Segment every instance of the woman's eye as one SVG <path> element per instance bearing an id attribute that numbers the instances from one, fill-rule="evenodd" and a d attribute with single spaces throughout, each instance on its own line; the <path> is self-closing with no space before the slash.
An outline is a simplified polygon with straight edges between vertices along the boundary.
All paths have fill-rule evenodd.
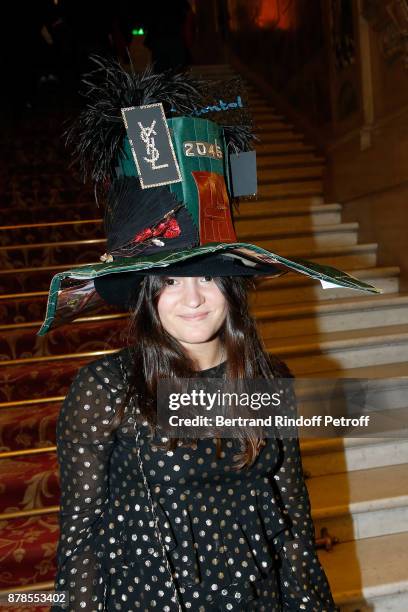
<path id="1" fill-rule="evenodd" d="M 164 281 L 165 286 L 173 286 L 177 284 L 178 280 L 179 279 L 168 277 L 170 278 L 165 278 Z M 211 276 L 205 276 L 200 278 L 206 282 L 211 282 L 213 279 L 213 277 Z"/>

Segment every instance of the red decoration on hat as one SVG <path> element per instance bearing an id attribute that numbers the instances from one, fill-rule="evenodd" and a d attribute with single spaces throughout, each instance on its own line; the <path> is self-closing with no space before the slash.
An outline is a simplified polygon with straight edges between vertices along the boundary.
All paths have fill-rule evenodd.
<path id="1" fill-rule="evenodd" d="M 161 222 L 155 226 L 146 228 L 137 234 L 134 238 L 132 242 L 135 243 L 145 242 L 147 240 L 154 237 L 175 238 L 181 235 L 181 231 L 180 226 L 175 218 L 171 217 L 166 220 Z"/>

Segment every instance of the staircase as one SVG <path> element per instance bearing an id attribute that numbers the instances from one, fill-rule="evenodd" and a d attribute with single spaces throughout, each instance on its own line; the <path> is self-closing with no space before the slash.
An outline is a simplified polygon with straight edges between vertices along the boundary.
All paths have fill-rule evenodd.
<path id="1" fill-rule="evenodd" d="M 55 448 L 55 425 L 60 403 L 77 369 L 101 354 L 121 347 L 126 320 L 124 314 L 106 305 L 98 313 L 40 338 L 35 335 L 43 318 L 50 278 L 55 272 L 96 260 L 105 249 L 100 215 L 91 193 L 68 168 L 67 156 L 54 136 L 60 132 L 50 119 L 41 119 L 34 135 L 32 124 L 21 130 L 20 141 L 2 145 L 14 147 L 0 180 L 6 188 L 0 204 L 0 360 L 0 488 L 1 542 L 0 591 L 46 589 L 52 588 L 57 537 L 59 492 Z M 322 180 L 325 160 L 249 85 L 251 105 L 262 142 L 257 147 L 259 186 L 259 199 L 241 203 L 236 225 L 239 240 L 255 242 L 284 256 L 299 256 L 338 267 L 383 289 L 381 296 L 370 296 L 345 289 L 323 290 L 317 282 L 294 274 L 261 282 L 251 302 L 268 350 L 283 357 L 298 378 L 378 378 L 385 408 L 403 408 L 408 370 L 408 295 L 399 292 L 399 267 L 377 265 L 377 245 L 358 243 L 358 223 L 342 223 L 340 204 L 324 202 Z M 401 612 L 408 609 L 408 439 L 400 438 L 355 438 L 301 439 L 302 453 L 318 540 L 324 528 L 339 541 L 330 550 L 319 550 L 319 557 L 327 573 L 336 602 L 343 612 Z M 199 68 L 207 76 L 226 78 L 231 70 L 225 66 Z M 401 387 L 389 388 L 383 379 L 401 376 Z"/>

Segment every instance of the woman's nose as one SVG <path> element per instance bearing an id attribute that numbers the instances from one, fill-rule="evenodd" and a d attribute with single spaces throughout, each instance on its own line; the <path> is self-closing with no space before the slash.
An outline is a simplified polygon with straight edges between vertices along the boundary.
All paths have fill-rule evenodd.
<path id="1" fill-rule="evenodd" d="M 183 295 L 185 304 L 190 307 L 195 308 L 199 306 L 203 303 L 204 299 L 200 287 L 195 278 L 191 278 L 185 285 Z"/>

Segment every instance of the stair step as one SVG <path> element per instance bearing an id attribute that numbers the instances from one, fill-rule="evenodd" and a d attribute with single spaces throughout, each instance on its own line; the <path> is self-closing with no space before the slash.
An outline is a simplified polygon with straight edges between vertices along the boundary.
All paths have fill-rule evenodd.
<path id="1" fill-rule="evenodd" d="M 311 224 L 333 224 L 341 221 L 341 212 L 342 208 L 340 204 L 331 204 L 317 205 L 311 204 L 307 201 L 292 208 L 287 207 L 284 203 L 277 203 L 274 201 L 264 201 L 260 202 L 256 201 L 244 201 L 239 204 L 239 210 L 235 215 L 235 223 L 238 224 L 244 221 L 247 223 L 255 221 L 262 222 L 266 220 L 273 220 L 273 224 L 284 223 L 286 227 L 293 227 L 294 223 L 300 222 L 305 223 L 308 218 Z"/>
<path id="2" fill-rule="evenodd" d="M 301 438 L 302 465 L 305 471 L 310 477 L 327 475 L 358 470 L 363 470 L 391 465 L 408 464 L 408 438 L 385 437 L 381 438 L 367 437 L 363 438 L 345 437 L 321 439 Z"/>
<path id="3" fill-rule="evenodd" d="M 285 117 L 274 112 L 273 107 L 267 102 L 263 100 L 259 100 L 258 105 L 256 100 L 252 99 L 250 103 L 254 123 L 257 125 L 261 124 L 263 121 L 267 121 L 273 118 L 280 118 L 281 120 L 285 120 Z"/>
<path id="4" fill-rule="evenodd" d="M 286 121 L 270 120 L 272 121 L 263 121 L 261 130 L 258 130 L 259 126 L 255 125 L 254 128 L 255 133 L 260 137 L 264 135 L 265 133 L 286 131 L 292 132 L 296 131 L 294 125 Z M 256 109 L 256 103 L 252 108 Z"/>
<path id="5" fill-rule="evenodd" d="M 5 295 L 18 293 L 25 294 L 32 292 L 44 291 L 48 290 L 53 275 L 59 272 L 82 265 L 86 265 L 92 261 L 90 260 L 86 263 L 80 264 L 70 263 L 55 265 L 48 265 L 19 268 L 12 268 L 0 270 L 0 293 Z"/>
<path id="6" fill-rule="evenodd" d="M 288 121 L 287 117 L 281 114 L 275 109 L 271 103 L 262 96 L 259 96 L 255 90 L 251 91 L 249 88 L 248 105 L 252 115 L 255 125 L 257 125 L 259 116 L 263 117 L 267 120 L 274 119 L 274 120 L 278 119 L 284 122 Z"/>
<path id="7" fill-rule="evenodd" d="M 88 352 L 84 354 L 62 355 L 56 359 L 52 357 L 42 357 L 16 360 L 2 361 L 0 371 L 0 384 L 5 383 L 0 386 L 0 402 L 37 399 L 52 396 L 64 396 L 79 368 L 102 355 L 104 352 Z"/>
<path id="8" fill-rule="evenodd" d="M 35 335 L 41 325 L 40 321 L 9 326 L 0 326 L 0 365 L 5 360 L 44 356 L 89 351 L 103 351 L 122 346 L 124 341 L 123 334 L 127 327 L 128 319 L 125 314 L 94 315 L 76 323 L 71 327 L 64 326 L 56 329 L 41 337 Z"/>
<path id="9" fill-rule="evenodd" d="M 0 488 L 8 494 L 0 496 L 0 519 L 2 514 L 44 508 L 59 505 L 60 489 L 58 475 L 57 457 L 55 452 L 42 452 L 34 455 L 25 455 L 0 459 Z"/>
<path id="10" fill-rule="evenodd" d="M 408 608 L 408 578 L 406 570 L 408 566 L 408 532 L 357 540 L 338 544 L 331 551 L 319 550 L 317 555 L 325 570 L 336 602 L 340 607 L 342 612 L 401 612 Z"/>
<path id="11" fill-rule="evenodd" d="M 262 124 L 262 128 L 259 132 L 260 144 L 265 144 L 279 142 L 303 142 L 304 138 L 302 134 L 296 132 L 289 129 L 281 130 L 278 131 L 265 129 L 265 128 Z"/>
<path id="12" fill-rule="evenodd" d="M 330 225 L 319 225 L 313 228 L 307 227 L 294 228 L 286 226 L 281 228 L 276 228 L 265 220 L 264 227 L 255 226 L 258 231 L 254 231 L 254 225 L 248 230 L 241 228 L 238 234 L 239 240 L 243 242 L 255 242 L 258 246 L 276 253 L 290 249 L 300 249 L 305 250 L 323 248 L 327 246 L 344 245 L 356 245 L 358 237 L 358 223 L 338 223 Z"/>
<path id="13" fill-rule="evenodd" d="M 51 192 L 58 190 L 70 192 L 74 190 L 80 191 L 84 191 L 84 184 L 78 174 L 68 171 L 68 163 L 65 172 L 56 173 L 39 171 L 24 174 L 21 172 L 15 173 L 14 165 L 10 167 L 9 172 L 2 175 L 0 173 L 0 182 L 1 192 L 16 192 L 28 193 L 33 195 L 43 192 Z"/>
<path id="14" fill-rule="evenodd" d="M 7 325 L 19 325 L 30 322 L 42 320 L 45 315 L 48 291 L 38 291 L 40 292 L 8 294 L 0 295 L 0 311 L 2 324 Z M 106 303 L 103 303 L 92 313 L 94 316 L 112 314 L 118 310 Z M 49 274 L 49 279 L 52 277 Z"/>
<path id="15" fill-rule="evenodd" d="M 408 325 L 395 325 L 370 329 L 350 330 L 326 333 L 322 332 L 311 335 L 298 336 L 286 338 L 283 345 L 281 338 L 273 339 L 267 339 L 265 343 L 268 350 L 282 358 L 297 377 L 308 375 L 313 372 L 326 372 L 343 367 L 350 367 L 365 366 L 392 363 L 397 361 L 408 361 Z"/>
<path id="16" fill-rule="evenodd" d="M 53 242 L 76 239 L 87 238 L 100 238 L 104 236 L 102 219 L 85 219 L 87 220 L 75 221 L 39 222 L 33 224 L 0 226 L 0 246 L 9 247 L 14 245 L 23 244 L 27 245 L 48 242 Z"/>
<path id="17" fill-rule="evenodd" d="M 85 200 L 80 203 L 73 203 L 67 206 L 67 204 L 61 205 L 56 204 L 51 207 L 45 205 L 28 208 L 24 206 L 14 206 L 11 208 L 0 208 L 0 218 L 9 224 L 20 225 L 22 220 L 26 223 L 54 222 L 80 220 L 94 219 L 99 217 L 100 213 L 95 202 Z"/>
<path id="18" fill-rule="evenodd" d="M 297 400 L 297 412 L 300 417 L 312 419 L 317 415 L 330 415 L 334 417 L 367 417 L 366 428 L 360 424 L 359 427 L 345 424 L 327 425 L 315 422 L 298 425 L 298 434 L 305 442 L 310 439 L 316 443 L 316 447 L 321 450 L 319 439 L 328 440 L 334 438 L 328 449 L 337 451 L 333 465 L 337 465 L 336 472 L 345 472 L 344 458 L 341 454 L 342 448 L 341 441 L 335 442 L 338 438 L 363 440 L 368 439 L 390 441 L 408 439 L 408 412 L 407 408 L 408 376 L 396 376 L 393 372 L 389 378 L 366 379 L 354 378 L 350 380 L 349 375 L 355 376 L 355 371 L 349 370 L 340 377 L 330 378 L 331 372 L 321 373 L 317 378 L 317 372 L 313 372 L 311 376 L 305 377 L 299 374 L 296 379 L 294 388 Z M 324 454 L 319 456 L 315 452 L 313 464 L 314 470 L 324 474 L 331 470 Z M 388 464 L 402 463 L 392 458 L 388 458 Z M 404 457 L 408 449 L 400 455 Z M 364 464 L 360 469 L 366 469 Z M 390 452 L 388 447 L 384 451 Z"/>
<path id="19" fill-rule="evenodd" d="M 372 262 L 368 265 L 375 265 L 376 257 L 376 253 L 378 246 L 375 242 L 370 244 L 364 244 L 325 246 L 303 249 L 304 248 L 286 250 L 286 249 L 280 250 L 279 255 L 289 259 L 301 258 L 313 261 L 315 260 L 319 263 L 331 265 L 340 269 L 347 269 L 349 264 L 349 269 L 354 269 L 351 267 L 358 267 L 363 261 Z"/>
<path id="20" fill-rule="evenodd" d="M 35 189 L 44 184 L 49 185 L 50 181 L 54 181 L 58 186 L 66 184 L 70 188 L 73 184 L 77 184 L 82 188 L 83 184 L 79 174 L 72 167 L 68 168 L 66 164 L 59 163 L 45 167 L 40 166 L 38 167 L 32 166 L 18 166 L 13 163 L 8 167 L 4 164 L 0 170 L 0 181 L 3 181 L 7 184 L 14 184 L 18 185 L 20 183 L 24 184 L 28 181 L 35 181 Z M 286 129 L 290 129 L 286 123 L 281 125 L 286 125 Z"/>
<path id="21" fill-rule="evenodd" d="M 408 464 L 381 467 L 316 477 L 306 480 L 312 507 L 312 514 L 317 534 L 324 527 L 342 542 L 398 533 L 405 530 L 408 516 Z"/>
<path id="22" fill-rule="evenodd" d="M 106 239 L 69 240 L 55 243 L 50 242 L 38 243 L 30 245 L 14 245 L 6 247 L 0 247 L 0 265 L 3 269 L 14 268 L 19 269 L 27 267 L 41 267 L 45 265 L 62 264 L 68 260 L 74 261 L 75 265 L 88 263 L 92 261 L 97 261 L 105 249 Z"/>
<path id="23" fill-rule="evenodd" d="M 361 428 L 349 426 L 325 426 L 318 427 L 316 423 L 311 427 L 300 425 L 298 429 L 299 435 L 306 439 L 328 438 L 341 436 L 351 438 L 387 438 L 393 440 L 408 437 L 408 417 L 407 408 L 408 375 L 373 379 L 327 378 L 322 373 L 322 377 L 297 377 L 295 384 L 298 414 L 306 418 L 311 418 L 315 415 L 322 415 L 329 414 L 335 417 L 346 416 L 357 416 L 365 415 L 371 417 L 367 427 Z"/>
<path id="24" fill-rule="evenodd" d="M 20 298 L 18 294 L 4 294 L 0 296 L 0 307 L 1 321 L 5 324 L 21 323 L 31 320 L 39 320 L 44 316 L 47 298 L 47 292 L 42 292 L 22 294 Z"/>
<path id="25" fill-rule="evenodd" d="M 266 280 L 258 279 L 257 284 L 257 290 L 249 296 L 253 308 L 280 305 L 313 302 L 317 300 L 335 300 L 348 297 L 358 299 L 366 295 L 351 289 L 339 288 L 323 289 L 319 283 L 306 277 L 290 273 L 279 277 Z M 381 289 L 384 294 L 394 294 L 399 292 L 399 280 L 400 268 L 394 267 L 381 267 L 362 269 L 342 268 L 357 278 L 370 283 Z"/>
<path id="26" fill-rule="evenodd" d="M 55 147 L 46 149 L 49 143 L 41 142 L 38 138 L 34 145 L 35 136 L 31 135 L 31 137 L 8 141 L 4 140 L 0 143 L 0 150 L 2 157 L 6 160 L 2 167 L 3 172 L 10 171 L 13 167 L 18 166 L 22 170 L 26 168 L 35 168 L 39 170 L 46 167 L 49 172 L 52 167 L 68 169 L 71 161 L 67 155 L 66 150 L 61 147 L 61 150 L 56 150 Z"/>
<path id="27" fill-rule="evenodd" d="M 54 581 L 56 568 L 55 561 L 59 532 L 58 515 L 54 513 L 36 516 L 2 520 L 2 556 L 0 568 L 0 589 L 7 591 L 15 591 L 17 587 L 24 587 L 38 583 L 45 584 L 50 581 Z M 33 610 L 40 612 L 41 608 L 29 606 L 23 609 L 19 608 L 20 612 L 26 612 Z M 18 610 L 14 607 L 9 607 L 10 612 Z M 14 578 L 15 582 L 10 582 L 10 578 Z"/>
<path id="28" fill-rule="evenodd" d="M 67 189 L 51 188 L 47 189 L 43 187 L 42 190 L 34 191 L 30 189 L 26 191 L 21 191 L 3 192 L 0 201 L 0 208 L 9 208 L 16 207 L 29 208 L 39 206 L 70 205 L 90 200 L 94 197 L 88 186 L 81 189 Z"/>
<path id="29" fill-rule="evenodd" d="M 323 174 L 324 167 L 316 164 L 316 165 L 303 167 L 299 166 L 287 168 L 263 168 L 258 171 L 258 184 L 260 185 L 274 183 L 279 183 L 285 181 L 298 181 L 301 179 L 321 179 Z"/>
<path id="30" fill-rule="evenodd" d="M 265 97 L 265 95 L 259 91 L 259 90 L 254 84 L 249 81 L 245 81 L 245 85 L 247 93 L 247 96 L 251 104 L 257 104 L 268 105 L 272 109 L 271 103 L 268 97 Z"/>
<path id="31" fill-rule="evenodd" d="M 265 193 L 263 186 L 261 191 L 257 196 L 239 204 L 261 205 L 268 204 L 279 209 L 285 208 L 289 211 L 303 209 L 308 206 L 325 205 L 322 194 L 312 194 L 314 195 L 306 194 L 301 194 L 282 196 L 278 198 L 272 198 Z"/>
<path id="32" fill-rule="evenodd" d="M 283 338 L 316 333 L 369 328 L 377 327 L 382 324 L 391 325 L 408 324 L 408 294 L 366 296 L 362 293 L 361 297 L 322 301 L 308 304 L 278 305 L 255 309 L 255 312 L 263 338 L 276 337 Z"/>
<path id="33" fill-rule="evenodd" d="M 335 379 L 338 378 L 376 379 L 390 379 L 408 376 L 407 367 L 408 367 L 408 363 L 396 361 L 382 364 L 373 364 L 361 366 L 345 368 L 337 368 L 335 363 L 333 368 L 327 374 L 327 378 Z M 318 371 L 307 374 L 309 378 L 321 378 L 321 373 Z"/>
<path id="34" fill-rule="evenodd" d="M 44 402 L 30 402 L 13 405 L 11 402 L 0 404 L 0 426 L 2 434 L 1 441 L 0 452 L 21 451 L 44 448 L 55 445 L 56 425 L 56 420 L 60 409 L 61 401 L 61 397 L 53 401 L 51 400 Z"/>
<path id="35" fill-rule="evenodd" d="M 257 160 L 257 167 L 259 171 L 272 168 L 276 169 L 281 168 L 287 168 L 295 166 L 305 166 L 322 165 L 325 163 L 325 159 L 316 155 L 313 153 L 289 153 L 287 154 L 268 156 L 260 156 Z"/>
<path id="36" fill-rule="evenodd" d="M 296 153 L 303 152 L 301 153 L 310 152 L 315 153 L 316 151 L 314 146 L 305 144 L 301 141 L 290 141 L 286 142 L 264 142 L 256 143 L 255 148 L 258 156 L 275 155 L 283 153 Z"/>
<path id="37" fill-rule="evenodd" d="M 301 196 L 305 197 L 310 196 L 318 196 L 322 194 L 322 181 L 314 179 L 313 180 L 307 181 L 291 182 L 293 183 L 282 182 L 270 184 L 261 184 L 259 187 L 259 198 L 290 198 L 294 196 Z"/>
<path id="38" fill-rule="evenodd" d="M 341 214 L 340 210 L 324 206 L 320 206 L 308 211 L 303 212 L 300 210 L 281 212 L 281 214 L 275 214 L 275 211 L 269 213 L 265 209 L 262 216 L 256 214 L 256 208 L 252 213 L 250 209 L 246 208 L 239 214 L 236 215 L 234 224 L 237 235 L 248 234 L 252 233 L 254 236 L 265 235 L 266 226 L 271 228 L 275 232 L 279 229 L 288 231 L 288 229 L 297 230 L 301 229 L 310 231 L 325 226 L 341 225 Z"/>

